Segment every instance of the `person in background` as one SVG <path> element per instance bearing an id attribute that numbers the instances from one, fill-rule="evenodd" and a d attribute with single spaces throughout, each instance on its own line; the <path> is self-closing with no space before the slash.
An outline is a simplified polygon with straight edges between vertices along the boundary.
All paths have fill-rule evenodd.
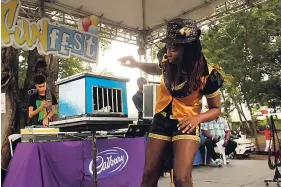
<path id="1" fill-rule="evenodd" d="M 262 131 L 258 130 L 259 133 L 263 133 L 264 134 L 265 142 L 266 140 L 265 144 L 266 142 L 265 151 L 266 152 L 270 151 L 268 150 L 272 148 L 272 137 L 273 135 L 270 129 L 270 126 L 268 125 L 267 124 L 265 130 Z"/>
<path id="2" fill-rule="evenodd" d="M 221 117 L 216 118 L 218 119 L 205 123 L 201 123 L 201 128 L 202 134 L 206 137 L 205 146 L 206 146 L 208 155 L 214 160 L 219 167 L 221 167 L 222 166 L 220 158 L 216 152 L 215 151 L 214 147 L 216 147 L 216 143 L 220 141 L 220 140 L 224 140 L 224 144 L 222 145 L 226 148 L 225 150 L 226 158 L 226 162 L 229 163 L 230 159 L 228 155 L 232 153 L 236 149 L 237 145 L 238 144 L 234 141 L 230 140 L 231 131 L 225 119 Z"/>
<path id="3" fill-rule="evenodd" d="M 146 84 L 147 84 L 147 80 L 145 78 L 141 77 L 137 79 L 137 84 L 139 89 L 136 94 L 132 97 L 133 103 L 134 101 L 135 106 L 138 111 L 138 124 L 140 123 L 140 119 L 141 121 L 143 117 L 143 85 Z"/>
<path id="4" fill-rule="evenodd" d="M 49 122 L 51 121 L 53 116 L 55 112 L 55 107 L 57 103 L 56 97 L 52 93 L 48 93 L 46 89 L 46 77 L 43 75 L 36 75 L 34 79 L 35 86 L 36 88 L 36 92 L 31 95 L 30 94 L 28 105 L 28 116 L 30 119 L 30 124 L 33 125 L 39 125 L 48 126 Z"/>

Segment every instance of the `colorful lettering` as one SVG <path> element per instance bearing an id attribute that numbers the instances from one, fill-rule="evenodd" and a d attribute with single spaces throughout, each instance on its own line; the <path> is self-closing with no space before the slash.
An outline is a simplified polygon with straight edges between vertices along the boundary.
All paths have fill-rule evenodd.
<path id="1" fill-rule="evenodd" d="M 2 15 L 1 22 L 2 20 L 1 27 L 2 31 L 1 36 L 1 42 L 4 47 L 8 47 L 11 46 L 19 48 L 23 48 L 29 50 L 33 50 L 36 46 L 39 53 L 43 55 L 51 54 L 60 56 L 66 58 L 70 57 L 72 55 L 80 57 L 87 61 L 92 62 L 96 62 L 98 53 L 98 46 L 99 40 L 97 36 L 81 31 L 58 24 L 49 22 L 49 19 L 45 18 L 40 19 L 38 22 L 33 22 L 27 19 L 22 18 L 18 21 L 18 16 L 21 4 L 19 0 L 9 0 L 11 1 L 1 2 L 1 17 Z"/>

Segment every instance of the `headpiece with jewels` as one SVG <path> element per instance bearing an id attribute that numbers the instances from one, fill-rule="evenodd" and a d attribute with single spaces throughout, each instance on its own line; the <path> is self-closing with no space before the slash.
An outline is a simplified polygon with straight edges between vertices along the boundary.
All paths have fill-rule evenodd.
<path id="1" fill-rule="evenodd" d="M 161 42 L 168 44 L 181 44 L 195 42 L 193 41 L 199 40 L 200 34 L 201 36 L 201 31 L 197 26 L 196 21 L 189 19 L 176 18 L 168 22 L 167 27 L 167 32 L 166 36 Z"/>

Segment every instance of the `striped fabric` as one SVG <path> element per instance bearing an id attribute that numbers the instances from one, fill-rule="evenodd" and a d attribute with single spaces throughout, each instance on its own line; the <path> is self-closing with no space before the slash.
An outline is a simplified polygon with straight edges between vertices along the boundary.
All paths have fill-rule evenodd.
<path id="1" fill-rule="evenodd" d="M 214 120 L 206 123 L 202 123 L 201 125 L 201 129 L 204 130 L 208 131 L 212 136 L 217 138 L 220 137 L 220 139 L 224 139 L 225 135 L 225 131 L 229 131 L 230 130 L 228 125 L 225 119 L 221 117 L 220 117 L 216 120 Z"/>

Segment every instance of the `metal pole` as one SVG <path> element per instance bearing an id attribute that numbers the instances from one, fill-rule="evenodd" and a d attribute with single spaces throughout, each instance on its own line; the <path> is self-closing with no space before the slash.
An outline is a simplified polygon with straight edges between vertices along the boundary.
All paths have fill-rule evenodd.
<path id="1" fill-rule="evenodd" d="M 153 57 L 153 45 L 151 45 L 151 62 L 152 64 L 154 60 Z M 152 78 L 153 82 L 155 82 L 155 75 L 152 76 L 153 80 Z"/>
<path id="2" fill-rule="evenodd" d="M 93 187 L 97 187 L 98 186 L 97 181 L 97 175 L 96 164 L 97 166 L 96 159 L 97 155 L 96 140 L 96 132 L 94 132 L 96 131 L 92 132 L 92 156 L 93 162 L 92 166 L 93 176 Z"/>
<path id="3" fill-rule="evenodd" d="M 140 73 L 140 77 L 142 77 L 143 72 L 141 72 L 143 71 L 139 69 Z M 141 62 L 142 58 L 141 60 L 141 55 L 139 55 L 139 62 Z"/>

